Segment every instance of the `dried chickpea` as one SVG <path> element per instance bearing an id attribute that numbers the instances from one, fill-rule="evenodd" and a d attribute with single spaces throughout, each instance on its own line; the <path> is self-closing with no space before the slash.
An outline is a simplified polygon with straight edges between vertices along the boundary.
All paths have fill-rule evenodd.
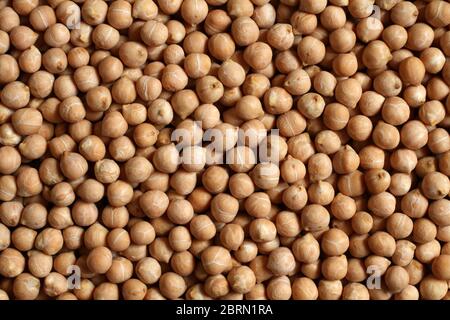
<path id="1" fill-rule="evenodd" d="M 450 239 L 450 166 L 449 105 L 450 63 L 445 59 L 450 53 L 450 6 L 446 1 L 354 0 L 207 0 L 63 1 L 12 0 L 0 2 L 0 175 L 0 299 L 114 300 L 181 299 L 359 300 L 448 299 Z M 81 268 L 80 288 L 69 290 L 66 280 L 73 265 Z M 381 289 L 371 289 L 372 267 L 382 276 Z"/>

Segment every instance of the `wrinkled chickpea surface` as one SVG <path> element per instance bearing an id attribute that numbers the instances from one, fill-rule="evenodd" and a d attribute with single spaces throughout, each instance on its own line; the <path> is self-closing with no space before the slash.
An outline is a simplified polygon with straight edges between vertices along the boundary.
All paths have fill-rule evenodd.
<path id="1" fill-rule="evenodd" d="M 437 0 L 161 0 L 28 0 L 0 0 L 0 299 L 332 299 L 450 299 L 450 97 L 450 2 Z M 269 151 L 260 158 L 250 146 L 250 139 Z M 220 133 L 213 142 L 205 136 L 211 128 Z M 208 144 L 217 143 L 222 147 L 211 151 Z M 230 155 L 226 164 L 219 161 L 221 155 Z M 237 130 L 249 134 L 241 142 Z M 180 138 L 173 134 L 180 131 L 188 134 Z"/>

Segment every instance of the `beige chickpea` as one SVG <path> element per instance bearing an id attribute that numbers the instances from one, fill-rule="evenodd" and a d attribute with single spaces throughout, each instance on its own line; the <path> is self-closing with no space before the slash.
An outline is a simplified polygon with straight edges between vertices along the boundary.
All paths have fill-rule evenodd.
<path id="1" fill-rule="evenodd" d="M 121 283 L 126 281 L 132 277 L 133 268 L 133 264 L 128 260 L 122 257 L 115 257 L 117 258 L 113 258 L 111 266 L 105 275 L 108 280 L 113 283 Z"/>
<path id="2" fill-rule="evenodd" d="M 35 245 L 36 249 L 40 250 L 49 255 L 53 255 L 61 250 L 63 243 L 63 239 L 61 231 L 51 228 L 46 228 L 38 234 L 35 241 Z"/>
<path id="3" fill-rule="evenodd" d="M 37 170 L 33 168 L 29 167 L 22 167 L 18 172 L 16 178 L 17 192 L 17 196 L 28 197 L 37 195 L 42 192 L 43 186 L 39 178 L 39 174 Z"/>
<path id="4" fill-rule="evenodd" d="M 30 101 L 30 96 L 31 88 L 19 81 L 15 81 L 7 84 L 3 89 L 1 98 L 1 102 L 7 107 L 13 109 L 17 109 L 25 107 Z M 31 81 L 30 79 L 29 84 L 32 85 Z M 31 113 L 28 116 L 32 117 Z M 16 130 L 18 131 L 21 129 L 19 128 Z M 15 111 L 17 112 L 21 110 Z"/>
<path id="5" fill-rule="evenodd" d="M 391 183 L 389 187 L 389 191 L 395 196 L 402 196 L 406 194 L 410 189 L 412 185 L 412 179 L 410 175 L 409 174 L 401 173 L 395 173 L 391 178 Z"/>
<path id="6" fill-rule="evenodd" d="M 180 12 L 183 19 L 187 23 L 192 25 L 196 25 L 202 22 L 206 17 L 208 13 L 208 5 L 206 1 L 202 0 L 190 0 L 186 1 L 183 1 L 180 8 Z"/>
<path id="7" fill-rule="evenodd" d="M 147 291 L 147 287 L 144 283 L 137 279 L 130 279 L 126 281 L 125 281 L 122 287 L 122 295 L 125 300 L 143 300 L 144 297 Z"/>
<path id="8" fill-rule="evenodd" d="M 118 180 L 108 185 L 106 192 L 109 204 L 113 206 L 118 207 L 125 205 L 131 202 L 133 195 L 133 190 L 130 184 L 120 180 Z"/>
<path id="9" fill-rule="evenodd" d="M 95 177 L 96 175 L 97 180 L 103 183 L 111 183 L 115 181 L 119 178 L 120 170 L 118 164 L 114 161 L 110 159 L 106 159 L 96 162 L 96 163 L 94 167 Z"/>
<path id="10" fill-rule="evenodd" d="M 299 160 L 292 157 L 288 156 L 288 158 L 281 164 L 280 171 L 281 176 L 285 182 L 290 183 L 294 183 L 304 178 L 306 173 L 306 168 L 304 164 Z"/>
<path id="11" fill-rule="evenodd" d="M 152 284 L 157 282 L 161 275 L 161 267 L 157 260 L 154 259 L 150 257 L 148 257 L 139 261 L 135 269 L 136 269 L 136 273 L 140 280 L 146 284 Z"/>
<path id="12" fill-rule="evenodd" d="M 407 37 L 408 37 L 407 31 L 404 27 L 397 24 L 396 25 L 392 25 L 385 28 L 382 32 L 382 37 L 384 42 L 388 45 L 391 50 L 398 50 L 404 47 L 407 41 Z"/>
<path id="13" fill-rule="evenodd" d="M 89 226 L 95 223 L 96 220 L 98 216 L 98 210 L 94 203 L 89 203 L 78 200 L 74 203 L 74 205 L 72 209 L 72 217 L 76 225 L 83 226 Z"/>
<path id="14" fill-rule="evenodd" d="M 449 148 L 450 137 L 448 133 L 444 129 L 440 128 L 436 128 L 429 133 L 428 142 L 427 144 L 430 149 L 434 154 L 438 153 L 438 154 L 447 152 Z M 440 158 L 444 160 L 445 157 Z"/>
<path id="15" fill-rule="evenodd" d="M 419 298 L 419 290 L 415 287 L 411 285 L 408 285 L 407 287 L 400 292 L 396 294 L 394 296 L 396 300 L 418 300 Z"/>
<path id="16" fill-rule="evenodd" d="M 22 203 L 17 201 L 10 201 L 8 202 L 3 202 L 0 206 L 0 215 L 2 223 L 6 226 L 13 227 L 17 226 L 20 220 L 22 211 L 24 207 Z"/>
<path id="17" fill-rule="evenodd" d="M 171 201 L 170 201 L 169 205 L 167 209 L 167 215 L 170 220 L 174 223 L 179 224 L 187 224 L 192 218 L 194 213 L 193 210 L 192 206 L 189 201 L 181 199 L 176 199 Z"/>
<path id="18" fill-rule="evenodd" d="M 308 263 L 312 263 L 318 260 L 320 253 L 320 246 L 319 242 L 315 239 L 311 233 L 307 233 L 306 235 L 302 237 L 295 240 L 292 246 L 292 250 L 295 257 L 299 262 Z"/>
<path id="19" fill-rule="evenodd" d="M 113 3 L 109 6 L 106 18 L 109 24 L 116 29 L 121 30 L 119 29 L 124 29 L 130 26 L 133 20 L 132 15 L 132 8 L 131 4 L 125 1 L 120 0 Z"/>
<path id="20" fill-rule="evenodd" d="M 368 244 L 371 250 L 376 254 L 380 256 L 385 256 L 387 257 L 392 256 L 395 250 L 395 241 L 393 237 L 387 233 L 385 232 L 379 231 L 374 234 L 368 239 Z"/>
<path id="21" fill-rule="evenodd" d="M 301 229 L 300 222 L 299 218 L 297 216 L 294 212 L 286 211 L 282 211 L 277 214 L 276 217 L 275 224 L 276 222 L 277 233 L 283 236 L 288 237 L 294 237 L 298 235 Z"/>
<path id="22" fill-rule="evenodd" d="M 254 241 L 259 243 L 272 241 L 275 239 L 277 231 L 274 223 L 267 219 L 263 218 L 259 218 L 251 222 L 249 228 L 249 233 L 251 237 Z"/>
<path id="23" fill-rule="evenodd" d="M 267 298 L 270 300 L 288 300 L 290 299 L 292 295 L 292 291 L 291 284 L 289 280 L 286 276 L 278 276 L 274 277 L 268 282 L 266 290 L 267 292 Z"/>
<path id="24" fill-rule="evenodd" d="M 431 203 L 428 209 L 428 214 L 432 221 L 438 225 L 438 226 L 442 226 L 447 225 L 448 217 L 447 213 L 446 215 L 446 210 L 449 206 L 450 202 L 448 200 L 444 199 L 440 199 Z"/>
<path id="25" fill-rule="evenodd" d="M 307 36 L 302 39 L 298 45 L 297 50 L 298 55 L 302 62 L 306 65 L 312 65 L 320 63 L 324 59 L 325 55 L 325 47 L 323 43 L 315 38 L 311 36 Z"/>
<path id="26" fill-rule="evenodd" d="M 40 280 L 28 273 L 22 273 L 15 279 L 13 285 L 12 290 L 16 299 L 23 300 L 32 300 L 36 299 L 39 293 L 40 287 Z"/>
<path id="27" fill-rule="evenodd" d="M 302 277 L 300 278 L 296 278 L 293 283 L 292 286 L 292 296 L 294 300 L 315 300 L 318 298 L 319 292 L 318 294 L 318 289 L 315 283 L 310 279 L 306 277 Z"/>
<path id="28" fill-rule="evenodd" d="M 308 163 L 308 170 L 310 181 L 314 182 L 327 179 L 331 175 L 332 169 L 332 164 L 330 158 L 326 155 L 321 153 L 317 153 L 309 158 Z"/>
<path id="29" fill-rule="evenodd" d="M 307 93 L 300 98 L 297 103 L 297 109 L 301 112 L 303 116 L 307 117 L 309 119 L 315 119 L 319 117 L 323 113 L 325 106 L 325 101 L 322 96 L 316 93 Z"/>
<path id="30" fill-rule="evenodd" d="M 344 278 L 347 272 L 348 266 L 347 259 L 345 255 L 340 255 L 342 256 L 328 257 L 322 262 L 321 269 L 323 276 L 328 280 L 338 280 Z"/>
<path id="31" fill-rule="evenodd" d="M 10 175 L 3 175 L 0 179 L 0 189 L 1 187 L 2 191 L 0 194 L 0 200 L 3 201 L 9 201 L 13 200 L 16 195 L 17 190 L 17 186 L 15 181 L 15 177 Z"/>
<path id="32" fill-rule="evenodd" d="M 229 285 L 227 279 L 222 275 L 221 274 L 217 275 L 211 276 L 207 278 L 204 285 L 204 289 L 207 294 L 213 298 L 216 298 L 221 297 L 229 293 Z"/>
<path id="33" fill-rule="evenodd" d="M 54 47 L 62 47 L 63 45 L 68 43 L 70 39 L 70 34 L 69 30 L 66 26 L 66 25 L 60 23 L 56 23 L 47 28 L 44 34 L 44 40 L 49 46 Z"/>
<path id="34" fill-rule="evenodd" d="M 390 70 L 382 72 L 375 77 L 373 84 L 376 91 L 386 97 L 390 97 L 398 95 L 402 89 L 402 82 L 399 76 L 394 72 Z"/>
<path id="35" fill-rule="evenodd" d="M 157 149 L 154 153 L 153 158 L 153 164 L 156 169 L 164 173 L 172 173 L 176 171 L 179 163 L 179 156 L 178 152 L 176 148 L 173 144 L 169 144 L 161 147 Z"/>
<path id="36" fill-rule="evenodd" d="M 428 101 L 420 107 L 419 112 L 419 117 L 424 124 L 429 125 L 435 125 L 439 123 L 444 119 L 445 115 L 443 104 L 438 101 L 434 100 L 431 101 Z"/>
<path id="37" fill-rule="evenodd" d="M 11 43 L 16 49 L 21 50 L 25 50 L 31 47 L 36 41 L 39 35 L 30 28 L 26 26 L 15 26 L 17 27 L 13 27 L 10 31 L 10 39 Z"/>
<path id="38" fill-rule="evenodd" d="M 350 78 L 351 79 L 346 79 L 338 82 L 335 90 L 336 100 L 343 105 L 349 108 L 355 108 L 362 95 L 362 88 L 360 83 L 356 79 Z"/>
<path id="39" fill-rule="evenodd" d="M 171 247 L 175 252 L 181 252 L 185 251 L 189 249 L 192 243 L 191 237 L 187 228 L 183 226 L 177 226 L 172 229 L 169 234 L 168 240 Z"/>
<path id="40" fill-rule="evenodd" d="M 29 135 L 37 133 L 39 129 L 42 124 L 43 118 L 39 111 L 31 108 L 25 108 L 18 110 L 13 114 L 11 119 L 14 129 L 18 134 L 25 135 Z"/>
<path id="41" fill-rule="evenodd" d="M 209 11 L 206 17 L 204 24 L 205 32 L 210 35 L 226 31 L 227 27 L 229 27 L 232 21 L 225 10 L 217 9 Z"/>
<path id="42" fill-rule="evenodd" d="M 161 82 L 157 79 L 153 77 L 149 76 L 142 76 L 137 80 L 136 85 L 136 90 L 139 97 L 145 101 L 152 101 L 158 98 L 159 95 L 161 94 L 162 88 Z"/>
<path id="43" fill-rule="evenodd" d="M 58 296 L 68 291 L 68 283 L 65 277 L 57 272 L 53 272 L 51 273 L 45 277 L 44 282 L 44 291 L 48 296 L 53 297 Z"/>
<path id="44" fill-rule="evenodd" d="M 312 203 L 318 204 L 321 205 L 326 205 L 331 204 L 333 200 L 335 195 L 335 192 L 332 185 L 329 183 L 325 181 L 318 181 L 318 182 L 311 184 L 308 188 L 308 200 Z"/>
<path id="45" fill-rule="evenodd" d="M 5 175 L 14 173 L 19 167 L 21 163 L 20 153 L 14 148 L 10 146 L 4 146 L 0 148 L 0 156 L 6 161 L 2 161 L 1 165 L 0 166 L 0 172 Z"/>
<path id="46" fill-rule="evenodd" d="M 269 79 L 265 76 L 259 73 L 252 73 L 254 74 L 247 75 L 246 79 L 243 84 L 243 90 L 244 94 L 256 96 L 256 97 L 261 98 L 264 94 L 269 88 L 270 87 L 270 83 Z"/>
<path id="47" fill-rule="evenodd" d="M 170 259 L 173 254 L 173 251 L 170 246 L 168 239 L 162 237 L 158 237 L 152 242 L 148 248 L 150 255 L 158 261 L 168 263 Z M 145 257 L 146 246 L 142 246 L 131 245 L 130 248 L 134 247 L 134 249 L 138 255 L 136 255 L 134 259 L 137 260 L 141 259 Z M 133 250 L 129 253 L 134 255 Z"/>
<path id="48" fill-rule="evenodd" d="M 314 232 L 324 230 L 328 225 L 330 221 L 330 215 L 327 209 L 320 205 L 314 204 L 305 206 L 302 210 L 301 217 L 302 225 L 304 230 Z"/>
<path id="49" fill-rule="evenodd" d="M 244 240 L 244 231 L 241 226 L 240 226 L 236 224 L 228 224 L 221 230 L 220 234 L 221 244 L 226 248 L 230 250 L 237 250 L 241 245 Z"/>
<path id="50" fill-rule="evenodd" d="M 425 278 L 420 282 L 420 292 L 422 297 L 427 300 L 438 300 L 442 299 L 445 295 L 448 289 L 448 284 L 447 286 L 446 281 L 437 279 L 432 276 L 429 276 Z"/>
<path id="51" fill-rule="evenodd" d="M 86 161 L 80 154 L 72 152 L 64 152 L 60 160 L 61 160 L 60 164 L 60 168 L 62 172 L 67 178 L 71 180 L 75 180 L 81 177 L 86 173 L 88 169 L 88 165 Z"/>
<path id="52" fill-rule="evenodd" d="M 7 6 L 3 6 L 1 12 L 1 18 L 6 20 L 1 24 L 1 29 L 5 31 L 5 32 L 9 32 L 13 27 L 18 25 L 20 24 L 19 15 L 20 14 L 29 14 L 38 4 L 37 2 L 33 2 L 29 5 L 25 5 L 22 10 L 21 6 L 18 6 L 16 2 L 13 6 L 14 7 Z"/>
<path id="53" fill-rule="evenodd" d="M 232 221 L 238 212 L 239 206 L 238 200 L 233 197 L 229 195 L 224 193 L 220 193 L 213 198 L 211 202 L 211 213 L 216 220 L 218 221 L 227 223 Z"/>
<path id="54" fill-rule="evenodd" d="M 51 209 L 50 210 L 48 216 L 48 222 L 51 227 L 58 229 L 64 229 L 74 224 L 71 215 L 70 209 L 67 207 L 55 207 Z"/>
<path id="55" fill-rule="evenodd" d="M 193 218 L 190 222 L 190 226 L 189 228 L 191 233 L 196 239 L 201 240 L 209 240 L 213 238 L 215 236 L 216 232 L 216 228 L 212 220 L 206 215 L 197 215 L 193 217 Z"/>
<path id="56" fill-rule="evenodd" d="M 98 65 L 98 71 L 100 76 L 104 82 L 108 83 L 112 82 L 116 80 L 122 75 L 123 71 L 123 65 L 120 59 L 117 58 L 112 56 L 108 56 L 101 60 L 99 64 Z"/>
<path id="57" fill-rule="evenodd" d="M 409 241 L 405 240 L 398 240 L 396 250 L 392 258 L 394 263 L 400 266 L 404 267 L 410 264 L 414 257 L 414 252 L 416 248 L 415 244 Z"/>
<path id="58" fill-rule="evenodd" d="M 227 278 L 231 288 L 236 292 L 241 293 L 246 293 L 250 292 L 253 287 L 255 286 L 256 282 L 256 278 L 253 272 L 249 267 L 245 266 L 234 268 L 228 273 Z"/>
<path id="59" fill-rule="evenodd" d="M 428 199 L 432 199 L 436 200 L 441 199 L 447 195 L 450 191 L 450 182 L 447 176 L 439 172 L 431 172 L 426 174 L 422 181 L 422 190 L 424 194 Z"/>
<path id="60" fill-rule="evenodd" d="M 162 275 L 160 279 L 159 286 L 161 293 L 165 296 L 170 299 L 175 299 L 180 297 L 187 289 L 185 281 L 181 276 L 173 272 L 167 272 Z"/>
<path id="61" fill-rule="evenodd" d="M 386 227 L 388 232 L 395 238 L 398 239 L 405 238 L 411 234 L 413 230 L 413 221 L 406 215 L 402 213 L 393 213 L 388 219 L 386 223 Z"/>
<path id="62" fill-rule="evenodd" d="M 170 64 L 165 67 L 163 71 L 161 80 L 163 88 L 167 90 L 172 92 L 180 90 L 186 87 L 188 80 L 187 76 L 183 69 L 179 66 L 175 64 Z"/>
<path id="63" fill-rule="evenodd" d="M 93 300 L 118 300 L 119 298 L 119 289 L 117 285 L 109 282 L 103 282 L 93 290 L 93 297 L 92 295 Z"/>
<path id="64" fill-rule="evenodd" d="M 94 272 L 102 274 L 107 272 L 110 267 L 111 267 L 112 261 L 112 256 L 111 252 L 108 248 L 104 247 L 97 247 L 90 252 L 87 258 L 87 264 L 90 270 Z"/>
<path id="65" fill-rule="evenodd" d="M 295 266 L 295 259 L 292 253 L 288 248 L 281 247 L 276 249 L 271 252 L 268 258 L 267 264 L 267 268 L 276 275 L 288 275 L 294 270 Z"/>
<path id="66" fill-rule="evenodd" d="M 431 241 L 436 237 L 437 233 L 437 229 L 433 222 L 432 221 L 425 218 L 421 218 L 414 221 L 413 231 L 412 232 L 412 236 L 415 242 L 419 244 L 426 243 Z"/>
<path id="67" fill-rule="evenodd" d="M 122 104 L 129 104 L 135 101 L 137 95 L 136 88 L 134 83 L 131 79 L 126 76 L 122 76 L 122 77 L 115 81 L 111 89 L 111 94 L 113 101 Z"/>
<path id="68" fill-rule="evenodd" d="M 75 83 L 71 77 L 67 75 L 61 75 L 57 78 L 56 78 L 53 84 L 53 90 L 58 99 L 64 100 L 65 99 L 78 93 L 78 90 Z"/>
<path id="69" fill-rule="evenodd" d="M 36 239 L 37 232 L 31 229 L 26 228 L 22 227 L 20 227 L 16 229 L 11 233 L 11 242 L 17 250 L 23 251 L 27 251 L 32 249 L 33 248 L 35 237 Z"/>
<path id="70" fill-rule="evenodd" d="M 260 188 L 266 190 L 273 188 L 278 185 L 280 173 L 279 167 L 272 163 L 258 163 L 251 172 L 250 175 L 255 185 Z"/>
<path id="71" fill-rule="evenodd" d="M 419 159 L 415 169 L 417 175 L 422 178 L 428 173 L 437 171 L 437 163 L 435 157 L 430 156 L 426 156 Z"/>
<path id="72" fill-rule="evenodd" d="M 334 92 L 334 90 L 337 84 L 337 81 L 334 75 L 326 71 L 321 71 L 314 77 L 313 81 L 313 85 L 315 90 L 320 94 L 324 96 L 332 96 Z"/>
<path id="73" fill-rule="evenodd" d="M 203 266 L 205 270 L 208 274 L 213 275 L 219 274 L 230 268 L 231 264 L 231 257 L 229 251 L 222 247 L 218 246 L 212 246 L 207 248 L 202 252 L 201 257 L 201 261 Z"/>
<path id="74" fill-rule="evenodd" d="M 146 48 L 142 45 L 137 42 L 130 41 L 122 44 L 119 49 L 119 56 L 122 62 L 127 66 L 132 68 L 136 68 L 142 66 L 146 61 L 148 56 Z"/>
<path id="75" fill-rule="evenodd" d="M 46 225 L 47 214 L 47 210 L 42 204 L 38 203 L 31 203 L 26 205 L 22 211 L 22 215 L 21 218 L 20 223 L 25 226 L 35 230 L 42 228 Z"/>
<path id="76" fill-rule="evenodd" d="M 262 70 L 268 66 L 272 58 L 272 51 L 269 45 L 262 42 L 255 42 L 247 47 L 244 51 L 243 57 L 246 63 L 254 69 L 257 70 Z"/>
<path id="77" fill-rule="evenodd" d="M 348 236 L 342 231 L 336 228 L 332 228 L 324 233 L 321 240 L 321 248 L 327 255 L 331 256 L 335 256 L 340 255 L 346 252 L 348 248 L 349 244 Z"/>
<path id="78" fill-rule="evenodd" d="M 7 248 L 0 253 L 0 272 L 2 276 L 10 278 L 16 277 L 22 273 L 25 267 L 25 259 L 21 253 L 17 249 Z"/>
<path id="79" fill-rule="evenodd" d="M 239 1 L 234 0 L 232 1 L 227 2 L 227 10 L 230 15 L 231 16 L 236 18 L 244 16 L 251 16 L 253 13 L 253 8 L 254 10 L 253 3 L 250 1 L 243 1 L 241 2 Z"/>
<path id="80" fill-rule="evenodd" d="M 408 192 L 401 200 L 401 207 L 402 211 L 410 217 L 417 218 L 422 217 L 425 213 L 428 207 L 428 202 L 427 198 L 423 195 L 419 189 L 415 189 Z"/>
<path id="81" fill-rule="evenodd" d="M 14 57 L 8 54 L 2 54 L 0 57 L 0 66 L 5 70 L 5 74 L 0 77 L 0 81 L 2 84 L 6 84 L 10 82 L 14 81 L 19 77 L 20 71 L 19 65 Z"/>
<path id="82" fill-rule="evenodd" d="M 28 260 L 27 264 L 29 270 L 32 275 L 38 278 L 43 278 L 49 275 L 52 269 L 53 264 L 53 260 L 51 256 L 45 254 L 38 251 L 29 251 L 28 256 Z"/>

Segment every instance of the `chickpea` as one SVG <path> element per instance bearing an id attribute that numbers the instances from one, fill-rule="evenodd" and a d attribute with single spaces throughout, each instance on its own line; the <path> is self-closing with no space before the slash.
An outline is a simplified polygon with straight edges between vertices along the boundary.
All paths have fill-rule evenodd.
<path id="1" fill-rule="evenodd" d="M 201 261 L 204 268 L 207 273 L 211 275 L 215 275 L 219 274 L 230 268 L 231 262 L 231 257 L 229 253 L 225 248 L 218 246 L 212 246 L 207 248 L 202 252 L 201 257 Z"/>
<path id="2" fill-rule="evenodd" d="M 438 300 L 442 299 L 445 295 L 448 289 L 448 287 L 445 280 L 440 280 L 432 276 L 429 276 L 425 278 L 420 282 L 420 292 L 422 297 L 427 300 Z"/>
<path id="3" fill-rule="evenodd" d="M 302 39 L 298 45 L 297 50 L 298 55 L 302 62 L 306 65 L 314 65 L 320 63 L 324 59 L 325 55 L 325 47 L 323 43 L 315 38 L 311 36 L 307 36 Z"/>
<path id="4" fill-rule="evenodd" d="M 20 153 L 14 148 L 10 146 L 4 146 L 0 148 L 0 156 L 6 161 L 2 161 L 1 165 L 0 166 L 0 170 L 1 174 L 11 174 L 13 173 L 20 167 L 21 161 Z"/>
<path id="5" fill-rule="evenodd" d="M 30 28 L 26 26 L 15 26 L 17 27 L 13 27 L 10 31 L 10 40 L 12 45 L 17 49 L 22 51 L 27 49 L 31 47 L 36 41 L 39 35 Z"/>
<path id="6" fill-rule="evenodd" d="M 11 238 L 12 242 L 17 249 L 21 251 L 27 251 L 32 249 L 37 233 L 36 231 L 27 228 L 21 227 L 20 227 L 14 231 L 11 236 Z"/>
<path id="7" fill-rule="evenodd" d="M 231 288 L 236 292 L 241 293 L 246 293 L 250 292 L 253 287 L 255 286 L 256 282 L 256 278 L 253 272 L 249 267 L 245 266 L 234 268 L 228 273 L 227 278 Z"/>
<path id="8" fill-rule="evenodd" d="M 422 23 L 416 23 L 408 29 L 408 39 L 406 47 L 412 50 L 416 50 L 421 51 L 431 46 L 434 37 L 434 33 L 431 27 L 426 24 Z M 420 42 L 417 42 L 417 37 L 420 32 L 422 38 L 424 39 Z"/>
<path id="9" fill-rule="evenodd" d="M 181 276 L 173 272 L 167 272 L 162 275 L 160 279 L 159 286 L 162 294 L 170 299 L 174 299 L 180 297 L 187 289 L 185 281 Z"/>
<path id="10" fill-rule="evenodd" d="M 447 195 L 450 191 L 450 182 L 447 176 L 439 172 L 431 172 L 426 174 L 422 181 L 422 190 L 425 196 L 429 199 L 437 200 L 441 199 Z"/>
<path id="11" fill-rule="evenodd" d="M 23 300 L 32 300 L 36 299 L 39 293 L 40 287 L 40 280 L 28 273 L 21 273 L 14 281 L 12 290 L 16 299 Z"/>
<path id="12" fill-rule="evenodd" d="M 92 298 L 95 300 L 118 300 L 119 298 L 119 289 L 117 285 L 109 282 L 103 282 L 98 286 L 94 289 Z"/>
<path id="13" fill-rule="evenodd" d="M 25 259 L 21 253 L 17 249 L 7 248 L 0 253 L 0 273 L 2 276 L 11 278 L 19 276 L 23 271 L 25 267 Z"/>

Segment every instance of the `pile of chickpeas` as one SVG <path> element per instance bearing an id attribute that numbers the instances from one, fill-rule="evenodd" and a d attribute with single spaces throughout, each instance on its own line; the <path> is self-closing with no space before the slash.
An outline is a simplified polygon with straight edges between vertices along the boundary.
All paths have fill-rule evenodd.
<path id="1" fill-rule="evenodd" d="M 0 0 L 0 299 L 120 300 L 187 299 L 355 300 L 402 299 L 450 299 L 450 28 L 450 2 L 435 0 L 129 0 Z M 258 158 L 248 144 L 254 132 L 258 144 L 267 146 L 267 157 Z M 205 136 L 211 128 L 224 134 L 212 140 Z M 178 129 L 189 135 L 173 139 Z M 220 142 L 221 148 L 211 151 L 210 144 Z M 238 132 L 250 134 L 241 142 Z M 219 161 L 225 154 L 230 155 L 228 162 Z"/>

